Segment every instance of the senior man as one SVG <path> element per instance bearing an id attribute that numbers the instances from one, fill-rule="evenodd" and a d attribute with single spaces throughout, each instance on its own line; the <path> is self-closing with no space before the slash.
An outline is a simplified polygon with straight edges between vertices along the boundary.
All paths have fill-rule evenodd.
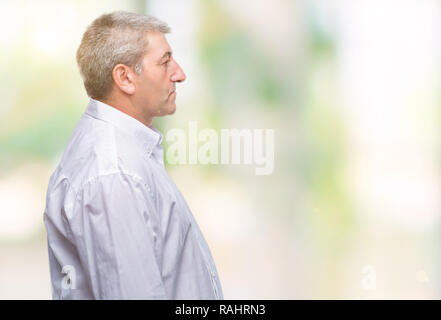
<path id="1" fill-rule="evenodd" d="M 77 62 L 90 100 L 72 135 L 59 164 L 50 178 L 43 221 L 46 226 L 53 299 L 224 299 L 216 268 L 208 246 L 185 200 L 165 170 L 163 160 L 162 135 L 152 124 L 152 118 L 175 113 L 176 83 L 185 81 L 185 74 L 173 57 L 172 51 L 164 35 L 171 31 L 167 24 L 151 16 L 126 12 L 113 12 L 99 17 L 87 28 L 77 52 Z"/>

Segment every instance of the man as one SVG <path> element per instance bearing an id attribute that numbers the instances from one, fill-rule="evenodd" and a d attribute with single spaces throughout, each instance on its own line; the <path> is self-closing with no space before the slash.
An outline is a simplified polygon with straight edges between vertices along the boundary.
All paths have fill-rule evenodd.
<path id="1" fill-rule="evenodd" d="M 77 61 L 90 102 L 75 129 L 60 162 L 49 182 L 44 220 L 47 231 L 51 280 L 54 299 L 224 299 L 216 268 L 207 244 L 190 210 L 178 189 L 165 171 L 161 143 L 163 136 L 152 124 L 153 117 L 173 114 L 175 110 L 176 84 L 185 80 L 185 74 L 173 57 L 171 49 L 164 35 L 171 31 L 166 24 L 151 16 L 124 12 L 116 12 L 100 16 L 87 28 L 77 52 Z"/>

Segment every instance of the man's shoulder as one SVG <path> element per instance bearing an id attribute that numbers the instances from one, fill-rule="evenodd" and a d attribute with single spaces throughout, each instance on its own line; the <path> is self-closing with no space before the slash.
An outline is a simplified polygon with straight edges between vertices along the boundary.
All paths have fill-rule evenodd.
<path id="1" fill-rule="evenodd" d="M 108 123 L 104 121 L 83 115 L 75 128 L 59 163 L 51 178 L 49 187 L 57 184 L 57 181 L 66 180 L 73 189 L 77 190 L 81 189 L 84 184 L 99 177 L 108 175 L 114 173 L 133 173 L 134 176 L 140 176 L 146 164 L 132 137 Z"/>

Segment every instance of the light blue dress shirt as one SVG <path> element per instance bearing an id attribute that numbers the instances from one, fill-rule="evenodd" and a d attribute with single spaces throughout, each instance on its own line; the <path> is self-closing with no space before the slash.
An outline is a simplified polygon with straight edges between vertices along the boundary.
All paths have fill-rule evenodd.
<path id="1" fill-rule="evenodd" d="M 50 178 L 47 194 L 44 221 L 46 229 L 53 299 L 224 299 L 217 271 L 208 246 L 184 198 L 164 168 L 162 143 L 163 136 L 154 126 L 148 127 L 126 114 L 97 100 L 91 99 L 85 112 L 77 124 L 59 164 Z"/>

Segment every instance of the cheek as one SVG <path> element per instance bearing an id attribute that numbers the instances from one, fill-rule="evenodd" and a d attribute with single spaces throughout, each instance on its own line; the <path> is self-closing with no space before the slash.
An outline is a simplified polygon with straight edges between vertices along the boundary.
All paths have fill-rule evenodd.
<path id="1" fill-rule="evenodd" d="M 151 97 L 155 97 L 160 99 L 166 97 L 164 98 L 168 98 L 168 92 L 171 86 L 169 84 L 167 80 L 168 78 L 168 73 L 165 68 L 159 67 L 161 68 L 152 67 L 145 70 L 150 72 L 144 74 L 142 78 L 140 79 L 144 94 Z"/>
<path id="2" fill-rule="evenodd" d="M 166 83 L 165 78 L 162 74 L 158 74 L 156 78 L 152 79 L 150 79 L 149 84 L 151 89 L 155 91 L 153 92 L 156 94 L 163 94 L 164 88 L 166 91 L 168 87 L 167 85 L 167 81 Z"/>

